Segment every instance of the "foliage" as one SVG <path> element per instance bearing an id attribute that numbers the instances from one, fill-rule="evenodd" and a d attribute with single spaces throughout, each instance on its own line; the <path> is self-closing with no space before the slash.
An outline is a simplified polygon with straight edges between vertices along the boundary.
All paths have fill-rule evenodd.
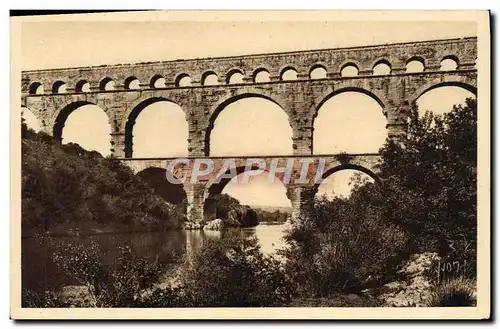
<path id="1" fill-rule="evenodd" d="M 222 192 L 221 194 L 210 196 L 205 203 L 205 207 L 204 212 L 209 215 L 213 214 L 214 218 L 227 218 L 231 210 L 241 206 L 240 202 L 236 199 Z"/>
<path id="2" fill-rule="evenodd" d="M 460 306 L 476 306 L 476 281 L 472 279 L 459 278 L 441 282 L 435 289 L 428 306 L 433 307 Z"/>
<path id="3" fill-rule="evenodd" d="M 278 210 L 270 211 L 262 209 L 255 209 L 258 219 L 259 223 L 271 222 L 284 223 L 289 219 L 290 215 L 290 213 L 283 211 Z"/>
<path id="4" fill-rule="evenodd" d="M 153 189 L 155 193 L 160 196 L 169 203 L 175 205 L 179 205 L 179 208 L 185 212 L 187 208 L 187 196 L 182 184 L 174 184 L 168 181 L 166 174 L 166 170 L 162 168 L 151 167 L 153 168 L 148 168 L 138 173 L 137 176 Z"/>
<path id="5" fill-rule="evenodd" d="M 180 275 L 180 285 L 175 288 L 170 288 L 158 290 L 145 302 L 146 306 L 155 307 L 268 307 L 284 305 L 291 299 L 291 285 L 281 269 L 279 261 L 271 257 L 262 254 L 255 238 L 228 237 L 221 240 L 208 240 L 202 250 L 197 253 L 191 261 L 187 262 Z"/>
<path id="6" fill-rule="evenodd" d="M 399 227 L 386 221 L 380 212 L 377 204 L 370 204 L 366 198 L 378 188 L 373 185 L 367 185 L 352 193 L 351 199 L 335 199 L 331 201 L 323 198 L 317 200 L 308 210 L 308 216 L 301 226 L 296 227 L 286 236 L 292 246 L 283 252 L 288 259 L 286 265 L 287 269 L 297 286 L 297 290 L 306 295 L 325 296 L 338 292 L 347 293 L 358 293 L 364 289 L 386 281 L 405 252 L 407 243 L 407 236 Z"/>
<path id="7" fill-rule="evenodd" d="M 477 193 L 477 104 L 475 100 L 468 99 L 465 106 L 455 106 L 452 111 L 436 117 L 429 111 L 422 117 L 418 118 L 418 109 L 414 105 L 408 131 L 408 137 L 403 143 L 389 142 L 382 150 L 384 161 L 381 167 L 381 176 L 384 181 L 385 215 L 388 220 L 401 226 L 408 233 L 413 252 L 434 251 L 455 259 L 465 259 L 473 265 L 476 259 Z M 475 268 L 471 267 L 470 275 L 475 277 Z"/>
<path id="8" fill-rule="evenodd" d="M 32 132 L 23 124 L 22 131 L 22 233 L 37 231 L 49 231 L 61 227 L 63 232 L 69 228 L 80 228 L 84 230 L 95 227 L 102 229 L 108 227 L 127 230 L 138 229 L 169 229 L 179 227 L 184 219 L 181 207 L 174 207 L 153 192 L 151 188 L 139 178 L 134 175 L 131 169 L 112 158 L 102 158 L 99 153 L 86 151 L 76 144 L 61 145 L 46 134 Z"/>
<path id="9" fill-rule="evenodd" d="M 238 200 L 224 193 L 218 195 L 212 196 L 206 201 L 204 211 L 208 219 L 213 219 L 218 218 L 223 220 L 226 227 L 253 227 L 259 224 L 257 213 L 255 210 L 245 205 L 241 205 Z"/>
<path id="10" fill-rule="evenodd" d="M 23 308 L 49 308 L 60 307 L 61 305 L 58 300 L 56 292 L 52 290 L 48 290 L 41 293 L 27 288 L 23 288 L 21 295 L 21 302 Z"/>
<path id="11" fill-rule="evenodd" d="M 396 265 L 412 253 L 423 252 L 435 252 L 448 258 L 466 260 L 470 264 L 476 264 L 476 145 L 477 103 L 469 98 L 465 106 L 455 106 L 452 111 L 441 116 L 435 116 L 428 112 L 419 118 L 417 106 L 413 107 L 408 130 L 408 138 L 400 142 L 389 140 L 381 151 L 383 162 L 379 168 L 382 185 L 366 184 L 356 180 L 350 197 L 331 200 L 317 199 L 307 206 L 300 225 L 291 230 L 287 237 L 292 246 L 283 252 L 288 259 L 287 268 L 297 287 L 304 294 L 323 296 L 338 292 L 356 291 L 388 281 L 395 276 Z M 475 278 L 475 266 L 471 266 L 468 275 Z"/>
<path id="12" fill-rule="evenodd" d="M 72 240 L 58 244 L 50 237 L 46 237 L 47 243 L 54 245 L 53 261 L 61 272 L 65 273 L 72 278 L 81 286 L 86 288 L 85 297 L 89 297 L 90 304 L 82 299 L 69 303 L 62 298 L 60 293 L 48 291 L 44 293 L 39 293 L 33 290 L 25 289 L 23 295 L 23 305 L 35 305 L 32 307 L 66 307 L 70 306 L 85 307 L 132 307 L 136 305 L 144 291 L 151 288 L 159 279 L 165 268 L 165 264 L 161 264 L 158 260 L 149 264 L 145 259 L 136 255 L 129 246 L 119 246 L 114 261 L 111 265 L 107 265 L 104 259 L 105 255 L 96 241 L 91 238 L 89 246 L 76 240 Z"/>

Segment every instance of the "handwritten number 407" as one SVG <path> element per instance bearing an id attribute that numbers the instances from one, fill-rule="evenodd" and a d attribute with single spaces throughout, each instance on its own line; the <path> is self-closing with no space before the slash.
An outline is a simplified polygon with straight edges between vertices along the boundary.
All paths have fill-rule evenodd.
<path id="1" fill-rule="evenodd" d="M 443 264 L 440 260 L 438 263 L 437 272 L 437 276 L 438 282 L 446 276 L 452 275 L 453 276 L 457 276 L 461 274 L 461 273 L 465 273 L 466 265 L 466 260 L 461 261 L 453 261 L 443 262 Z"/>

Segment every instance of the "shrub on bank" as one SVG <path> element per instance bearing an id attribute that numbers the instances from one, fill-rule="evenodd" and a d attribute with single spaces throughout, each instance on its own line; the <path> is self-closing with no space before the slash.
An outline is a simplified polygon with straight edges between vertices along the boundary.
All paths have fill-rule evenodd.
<path id="1" fill-rule="evenodd" d="M 383 159 L 380 169 L 380 175 L 384 182 L 384 209 L 386 220 L 397 224 L 408 233 L 412 252 L 416 253 L 427 252 L 436 252 L 445 258 L 457 260 L 466 260 L 470 270 L 466 275 L 472 277 L 476 277 L 477 211 L 477 101 L 467 98 L 466 105 L 455 106 L 450 112 L 435 116 L 430 112 L 420 115 L 416 106 L 412 109 L 407 138 L 400 143 L 388 142 L 381 151 Z"/>
<path id="2" fill-rule="evenodd" d="M 106 254 L 95 240 L 91 240 L 89 245 L 85 245 L 77 240 L 72 240 L 57 244 L 49 237 L 45 237 L 47 243 L 52 245 L 55 251 L 52 258 L 59 271 L 72 278 L 77 285 L 61 286 L 49 291 L 39 292 L 25 288 L 22 297 L 22 303 L 26 307 L 134 307 L 139 303 L 143 293 L 154 286 L 165 271 L 167 264 L 163 264 L 158 261 L 150 262 L 135 254 L 129 246 L 119 246 L 116 251 L 116 259 L 111 265 L 107 265 L 104 259 Z"/>
<path id="3" fill-rule="evenodd" d="M 291 300 L 291 286 L 280 265 L 279 261 L 271 257 L 265 256 L 261 253 L 255 238 L 228 237 L 220 240 L 208 240 L 204 246 L 185 266 L 179 273 L 178 284 L 175 288 L 158 289 L 143 304 L 149 307 L 268 307 L 284 305 Z"/>
<path id="4" fill-rule="evenodd" d="M 21 294 L 21 304 L 23 308 L 46 308 L 65 307 L 59 301 L 56 292 L 52 290 L 42 291 L 44 292 L 38 292 L 34 290 L 27 288 L 23 288 Z"/>
<path id="5" fill-rule="evenodd" d="M 362 206 L 356 194 L 367 193 L 377 187 L 369 185 L 360 189 L 350 200 L 338 199 L 331 201 L 324 199 L 317 199 L 309 209 L 306 217 L 301 225 L 292 229 L 286 237 L 291 246 L 283 252 L 287 259 L 286 268 L 297 288 L 302 294 L 316 296 L 327 296 L 333 293 L 358 293 L 362 290 L 370 287 L 379 285 L 390 277 L 393 273 L 396 265 L 402 258 L 406 249 L 407 239 L 406 233 L 395 225 L 386 222 L 380 212 L 374 207 Z"/>

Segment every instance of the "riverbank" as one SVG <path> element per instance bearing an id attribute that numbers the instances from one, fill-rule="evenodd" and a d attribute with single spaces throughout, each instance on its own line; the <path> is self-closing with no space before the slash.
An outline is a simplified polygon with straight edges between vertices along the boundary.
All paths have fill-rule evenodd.
<path id="1" fill-rule="evenodd" d="M 49 235 L 53 237 L 91 236 L 121 234 L 140 234 L 153 232 L 157 232 L 159 231 L 151 228 L 132 227 L 128 225 L 121 225 L 117 224 L 108 226 L 103 226 L 98 223 L 86 223 L 78 226 L 70 223 L 66 223 L 52 228 L 49 230 L 45 231 L 37 229 L 23 229 L 21 238 L 24 239 L 34 238 L 45 235 Z M 160 230 L 164 232 L 173 231 L 181 231 L 183 227 L 179 226 L 179 227 Z"/>
<path id="2" fill-rule="evenodd" d="M 190 231 L 181 230 L 155 231 L 111 232 L 100 232 L 96 234 L 83 234 L 73 235 L 67 234 L 51 235 L 52 243 L 56 246 L 71 243 L 79 243 L 89 247 L 93 241 L 100 245 L 100 252 L 104 265 L 111 265 L 117 260 L 118 248 L 127 245 L 139 256 L 149 263 L 158 260 L 165 262 L 181 261 L 183 257 L 194 254 L 203 247 L 208 240 L 221 239 L 233 236 L 246 237 L 254 236 L 258 239 L 263 253 L 270 254 L 282 246 L 283 226 L 261 225 L 256 227 L 242 229 L 232 228 L 221 231 L 206 231 L 202 230 Z M 46 287 L 53 288 L 59 285 L 77 285 L 77 283 L 63 272 L 59 271 L 51 259 L 55 249 L 44 242 L 43 238 L 36 236 L 22 238 L 22 245 L 23 254 L 22 261 L 23 273 L 23 286 L 43 291 Z"/>

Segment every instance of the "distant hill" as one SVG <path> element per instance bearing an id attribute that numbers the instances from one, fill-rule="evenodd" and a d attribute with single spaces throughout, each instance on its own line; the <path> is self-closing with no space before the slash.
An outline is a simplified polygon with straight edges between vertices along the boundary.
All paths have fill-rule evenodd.
<path id="1" fill-rule="evenodd" d="M 272 212 L 279 211 L 284 213 L 291 214 L 292 210 L 292 207 L 276 206 L 258 205 L 249 205 L 250 207 L 254 209 L 259 209 L 268 212 Z"/>

